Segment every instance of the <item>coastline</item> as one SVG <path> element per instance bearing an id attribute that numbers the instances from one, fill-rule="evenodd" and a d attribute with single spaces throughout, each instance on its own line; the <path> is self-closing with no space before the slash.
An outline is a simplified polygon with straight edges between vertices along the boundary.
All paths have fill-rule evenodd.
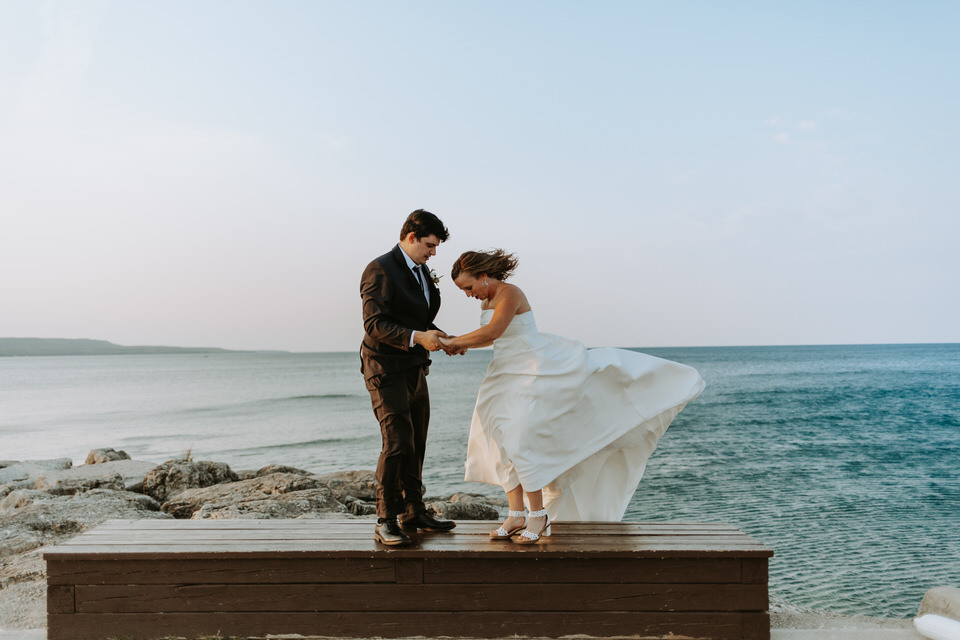
<path id="1" fill-rule="evenodd" d="M 0 640 L 39 640 L 46 635 L 46 578 L 43 551 L 111 518 L 354 518 L 374 520 L 375 485 L 371 471 L 350 471 L 319 475 L 284 465 L 270 465 L 257 470 L 233 471 L 226 464 L 185 458 L 160 464 L 130 459 L 122 450 L 98 449 L 91 451 L 84 464 L 74 467 L 70 459 L 0 462 Z M 853 616 L 795 606 L 779 600 L 770 600 L 772 640 L 921 640 L 910 619 Z M 428 498 L 429 506 L 443 517 L 470 520 L 494 520 L 505 514 L 506 504 L 501 500 L 477 494 L 458 494 Z"/>

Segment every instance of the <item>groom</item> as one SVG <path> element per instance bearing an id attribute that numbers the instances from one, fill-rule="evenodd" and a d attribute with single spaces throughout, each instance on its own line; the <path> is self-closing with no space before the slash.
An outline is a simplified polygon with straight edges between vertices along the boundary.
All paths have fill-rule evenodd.
<path id="1" fill-rule="evenodd" d="M 448 239 L 448 230 L 434 214 L 421 209 L 410 213 L 401 230 L 399 244 L 391 251 L 372 261 L 364 270 L 360 286 L 365 334 L 361 346 L 361 368 L 382 433 L 382 447 L 376 471 L 378 522 L 375 529 L 375 540 L 385 545 L 398 546 L 409 545 L 411 541 L 403 530 L 449 531 L 455 527 L 454 521 L 437 519 L 426 513 L 423 497 L 422 473 L 430 409 L 426 378 L 430 361 L 428 352 L 444 348 L 438 340 L 445 335 L 433 323 L 440 306 L 440 293 L 425 265 L 440 243 Z"/>

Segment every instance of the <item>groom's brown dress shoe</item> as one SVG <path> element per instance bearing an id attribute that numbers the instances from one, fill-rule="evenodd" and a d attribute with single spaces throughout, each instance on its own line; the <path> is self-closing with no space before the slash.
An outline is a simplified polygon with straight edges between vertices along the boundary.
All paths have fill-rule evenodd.
<path id="1" fill-rule="evenodd" d="M 375 540 L 382 544 L 390 546 L 406 546 L 411 544 L 411 540 L 400 528 L 395 518 L 391 518 L 378 522 L 375 529 Z"/>
<path id="2" fill-rule="evenodd" d="M 426 531 L 443 532 L 452 530 L 456 525 L 455 521 L 438 519 L 426 513 L 421 513 L 413 517 L 400 522 L 400 526 L 406 529 L 411 530 L 422 529 Z"/>

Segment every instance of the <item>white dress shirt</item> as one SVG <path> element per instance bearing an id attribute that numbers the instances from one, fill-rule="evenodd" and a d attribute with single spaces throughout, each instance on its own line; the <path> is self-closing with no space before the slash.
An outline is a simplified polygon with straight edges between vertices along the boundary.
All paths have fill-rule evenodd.
<path id="1" fill-rule="evenodd" d="M 417 265 L 403 249 L 399 244 L 398 244 L 408 267 L 411 271 L 418 282 L 422 282 L 423 292 L 429 307 L 430 301 L 430 292 L 425 280 L 430 275 L 426 272 L 425 265 L 422 265 L 420 272 L 422 277 L 418 277 L 415 269 Z M 411 348 L 415 346 L 414 337 L 417 331 L 413 330 L 411 334 L 410 345 Z"/>

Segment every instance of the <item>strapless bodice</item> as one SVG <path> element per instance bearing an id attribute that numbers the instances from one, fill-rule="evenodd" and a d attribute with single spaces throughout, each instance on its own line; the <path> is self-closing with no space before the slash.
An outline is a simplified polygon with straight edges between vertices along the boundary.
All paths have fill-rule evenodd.
<path id="1" fill-rule="evenodd" d="M 532 310 L 524 313 L 515 315 L 499 339 L 509 338 L 538 333 Z M 486 326 L 491 320 L 494 313 L 494 309 L 489 309 L 481 311 L 481 326 Z"/>

